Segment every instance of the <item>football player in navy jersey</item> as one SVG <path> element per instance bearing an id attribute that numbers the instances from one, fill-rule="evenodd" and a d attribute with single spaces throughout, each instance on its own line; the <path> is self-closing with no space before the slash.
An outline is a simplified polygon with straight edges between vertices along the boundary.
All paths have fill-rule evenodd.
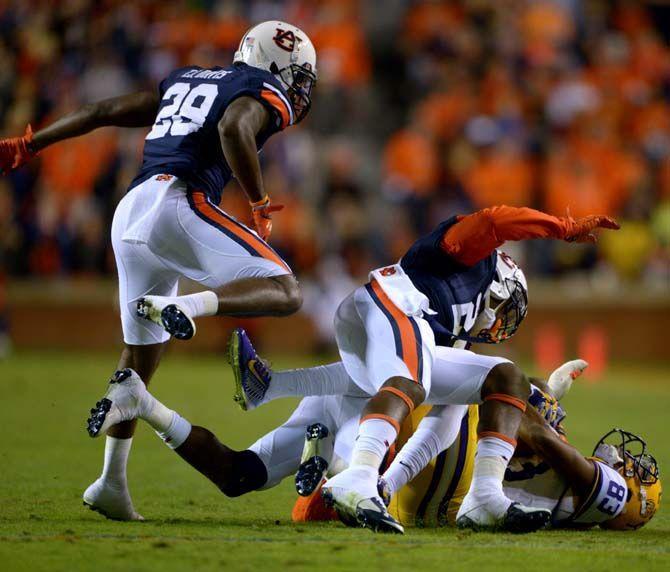
<path id="1" fill-rule="evenodd" d="M 6 172 L 20 167 L 49 145 L 84 134 L 102 126 L 152 127 L 145 139 L 142 167 L 115 212 L 112 228 L 112 243 L 118 270 L 121 317 L 125 345 L 118 368 L 132 367 L 148 384 L 170 337 L 187 340 L 195 334 L 194 318 L 210 315 L 249 316 L 284 316 L 297 311 L 302 301 L 299 285 L 290 268 L 266 242 L 272 229 L 272 213 L 282 207 L 272 205 L 264 187 L 257 153 L 270 136 L 305 118 L 311 106 L 311 93 L 316 80 L 316 53 L 308 36 L 297 27 L 278 21 L 268 21 L 251 28 L 243 37 L 231 67 L 206 69 L 191 65 L 174 71 L 161 82 L 157 92 L 138 92 L 87 105 L 34 133 L 29 125 L 23 137 L 0 140 L 0 170 Z M 108 432 L 102 476 L 84 492 L 84 503 L 110 518 L 126 520 L 140 519 L 130 499 L 125 470 L 135 422 L 114 425 Z M 218 208 L 223 189 L 234 175 L 249 200 L 255 229 L 248 228 Z M 182 276 L 202 284 L 206 291 L 177 297 L 177 284 Z M 174 443 L 189 429 L 188 423 L 179 418 L 164 437 Z M 107 400 L 101 400 L 96 413 L 103 419 Z"/>
<path id="2" fill-rule="evenodd" d="M 385 509 L 376 488 L 379 467 L 407 415 L 422 403 L 481 404 L 477 448 L 472 483 L 457 516 L 458 525 L 474 528 L 498 527 L 519 532 L 534 530 L 545 525 L 551 513 L 518 504 L 504 495 L 502 485 L 505 469 L 515 450 L 517 433 L 531 387 L 522 370 L 507 360 L 458 351 L 440 361 L 440 368 L 451 369 L 452 375 L 439 376 L 444 381 L 436 386 L 431 377 L 437 346 L 461 348 L 470 342 L 499 343 L 513 336 L 527 312 L 527 285 L 523 272 L 499 247 L 506 241 L 549 237 L 574 242 L 594 242 L 596 228 L 617 229 L 619 224 L 607 216 L 591 216 L 575 220 L 570 217 L 556 217 L 528 208 L 496 206 L 465 216 L 452 217 L 413 245 L 397 264 L 376 270 L 370 273 L 370 282 L 354 291 L 339 307 L 335 318 L 336 340 L 344 368 L 356 387 L 370 397 L 362 416 L 350 466 L 324 485 L 324 492 L 347 521 L 383 531 L 402 532 L 402 528 Z M 239 400 L 247 408 L 266 402 L 272 376 L 261 366 L 240 332 L 235 332 L 232 345 L 240 350 L 234 358 Z M 338 389 L 325 384 L 321 395 L 351 391 L 346 385 Z M 273 398 L 281 396 L 281 384 L 270 392 Z M 311 395 L 320 394 L 314 384 L 308 386 Z"/>

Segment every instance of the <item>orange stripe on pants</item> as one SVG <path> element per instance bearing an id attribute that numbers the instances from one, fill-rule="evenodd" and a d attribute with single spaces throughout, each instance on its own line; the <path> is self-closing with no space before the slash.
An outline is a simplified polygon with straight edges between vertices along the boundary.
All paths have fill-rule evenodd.
<path id="1" fill-rule="evenodd" d="M 291 274 L 291 270 L 285 262 L 262 240 L 250 231 L 245 229 L 239 224 L 235 222 L 223 214 L 208 201 L 205 194 L 201 191 L 193 191 L 192 194 L 193 203 L 196 209 L 207 218 L 215 222 L 225 228 L 251 247 L 258 252 L 261 257 L 272 261 L 284 268 Z"/>
<path id="2" fill-rule="evenodd" d="M 405 314 L 390 300 L 377 281 L 373 279 L 370 284 L 374 292 L 384 307 L 395 322 L 399 330 L 402 350 L 402 359 L 407 366 L 414 381 L 420 383 L 423 381 L 419 377 L 419 353 L 421 349 L 415 334 L 414 329 L 409 317 Z"/>

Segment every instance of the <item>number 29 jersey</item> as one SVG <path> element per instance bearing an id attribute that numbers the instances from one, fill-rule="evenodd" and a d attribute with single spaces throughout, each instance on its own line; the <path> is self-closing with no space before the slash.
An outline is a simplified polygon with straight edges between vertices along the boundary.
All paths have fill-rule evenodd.
<path id="1" fill-rule="evenodd" d="M 274 75 L 267 71 L 239 63 L 227 68 L 217 67 L 206 69 L 196 66 L 190 66 L 175 70 L 160 83 L 159 90 L 161 102 L 153 127 L 146 137 L 143 154 L 143 163 L 137 176 L 131 184 L 131 188 L 158 174 L 171 174 L 182 180 L 190 187 L 204 191 L 214 205 L 220 202 L 222 190 L 232 177 L 232 171 L 223 154 L 218 129 L 218 124 L 228 106 L 236 99 L 243 96 L 253 97 L 267 108 L 271 116 L 268 126 L 255 138 L 258 151 L 271 135 L 285 128 L 293 122 L 293 111 L 285 91 Z"/>

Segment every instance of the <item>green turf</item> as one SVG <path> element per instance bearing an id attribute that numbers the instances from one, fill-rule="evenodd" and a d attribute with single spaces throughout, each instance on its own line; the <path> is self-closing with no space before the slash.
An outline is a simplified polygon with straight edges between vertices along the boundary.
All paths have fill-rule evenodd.
<path id="1" fill-rule="evenodd" d="M 148 428 L 142 427 L 135 440 L 129 468 L 130 483 L 136 507 L 148 520 L 143 523 L 113 523 L 81 507 L 81 492 L 98 474 L 104 441 L 88 439 L 83 429 L 87 410 L 101 394 L 115 357 L 108 355 L 66 355 L 51 353 L 22 353 L 0 364 L 0 419 L 3 429 L 0 447 L 0 570 L 27 570 L 223 570 L 293 569 L 298 570 L 362 569 L 381 570 L 438 567 L 448 570 L 641 570 L 670 570 L 670 512 L 665 506 L 648 527 L 636 532 L 543 532 L 525 536 L 462 533 L 454 530 L 409 530 L 404 537 L 376 536 L 365 530 L 351 530 L 335 524 L 294 526 L 289 517 L 294 496 L 290 481 L 273 490 L 232 500 L 223 497 L 214 487 L 160 443 Z M 564 403 L 569 413 L 568 427 L 573 442 L 589 453 L 597 437 L 616 424 L 646 436 L 663 469 L 670 466 L 670 447 L 665 440 L 670 391 L 667 367 L 618 365 L 601 384 L 578 383 Z M 231 379 L 221 358 L 167 356 L 157 376 L 154 393 L 193 422 L 210 427 L 227 445 L 243 447 L 285 418 L 294 404 L 289 399 L 247 414 L 238 410 L 230 398 Z M 276 366 L 305 365 L 306 359 L 276 359 Z"/>

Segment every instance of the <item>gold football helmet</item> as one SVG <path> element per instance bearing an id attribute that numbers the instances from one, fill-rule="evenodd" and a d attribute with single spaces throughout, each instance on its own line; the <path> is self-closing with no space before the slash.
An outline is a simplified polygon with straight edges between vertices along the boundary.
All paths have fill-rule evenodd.
<path id="1" fill-rule="evenodd" d="M 597 444 L 594 450 L 594 457 L 610 457 L 603 459 L 622 475 L 628 488 L 627 498 L 623 511 L 617 517 L 601 524 L 601 528 L 619 530 L 636 530 L 649 522 L 659 508 L 662 493 L 662 489 L 657 461 L 646 449 L 646 442 L 641 438 L 629 432 L 615 428 L 604 436 Z M 611 440 L 621 441 L 615 444 Z M 611 454 L 606 454 L 608 448 Z"/>

